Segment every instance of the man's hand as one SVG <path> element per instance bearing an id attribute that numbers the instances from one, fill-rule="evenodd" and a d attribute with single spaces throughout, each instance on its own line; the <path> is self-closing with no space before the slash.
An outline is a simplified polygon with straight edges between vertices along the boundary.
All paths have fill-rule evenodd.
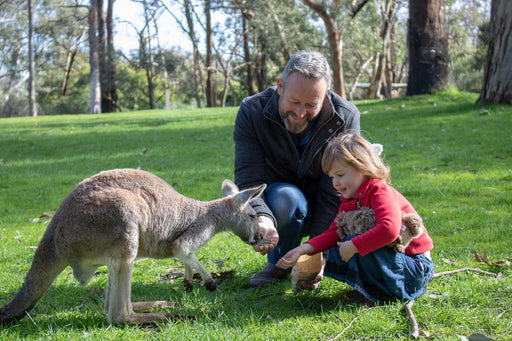
<path id="1" fill-rule="evenodd" d="M 264 255 L 272 251 L 276 246 L 279 240 L 279 236 L 277 230 L 274 225 L 273 220 L 266 216 L 259 216 L 258 219 L 259 228 L 259 232 L 262 236 L 262 240 L 260 243 L 253 245 L 253 249 L 258 252 Z"/>

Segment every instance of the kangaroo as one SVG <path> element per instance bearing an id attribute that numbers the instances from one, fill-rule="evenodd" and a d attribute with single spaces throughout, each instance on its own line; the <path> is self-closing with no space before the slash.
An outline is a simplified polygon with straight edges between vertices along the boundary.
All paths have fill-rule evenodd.
<path id="1" fill-rule="evenodd" d="M 109 269 L 104 308 L 109 323 L 149 323 L 160 322 L 181 317 L 170 313 L 134 313 L 134 309 L 146 309 L 150 307 L 172 307 L 172 303 L 163 301 L 145 302 L 131 302 L 131 279 L 134 261 L 137 257 L 164 258 L 175 257 L 185 265 L 185 286 L 188 292 L 192 289 L 193 268 L 198 271 L 206 288 L 211 291 L 215 290 L 216 284 L 212 276 L 197 259 L 195 252 L 203 246 L 219 231 L 230 230 L 245 242 L 252 245 L 260 242 L 262 238 L 258 230 L 256 213 L 248 203 L 262 194 L 266 185 L 240 191 L 230 180 L 225 180 L 222 185 L 223 198 L 210 201 L 198 201 L 181 195 L 162 179 L 146 171 L 131 169 L 116 169 L 102 172 L 80 182 L 64 199 L 50 222 L 35 253 L 33 261 L 20 290 L 12 300 L 0 309 L 0 323 L 6 324 L 22 318 L 31 310 L 61 272 L 69 265 L 73 270 L 74 277 L 84 286 L 89 281 L 99 266 L 106 265 Z"/>

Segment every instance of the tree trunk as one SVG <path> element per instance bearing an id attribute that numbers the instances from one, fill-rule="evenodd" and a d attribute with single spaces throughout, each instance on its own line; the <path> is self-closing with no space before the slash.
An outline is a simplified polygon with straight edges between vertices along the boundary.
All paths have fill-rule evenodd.
<path id="1" fill-rule="evenodd" d="M 320 16 L 324 23 L 327 33 L 327 37 L 331 58 L 331 66 L 333 74 L 333 91 L 345 98 L 346 96 L 344 85 L 344 80 L 342 60 L 342 48 L 341 44 L 342 36 L 342 30 L 341 25 L 336 25 L 338 19 L 327 12 L 327 8 L 325 4 L 321 4 L 312 0 L 303 0 L 304 3 Z"/>
<path id="2" fill-rule="evenodd" d="M 211 13 L 211 5 L 210 0 L 205 0 L 204 5 L 205 5 L 206 29 L 206 65 L 207 69 L 206 90 L 206 107 L 216 107 L 216 101 L 214 85 L 214 74 L 212 51 L 212 36 Z"/>
<path id="3" fill-rule="evenodd" d="M 107 68 L 106 82 L 107 86 L 106 94 L 107 100 L 107 108 L 108 112 L 115 112 L 117 109 L 117 99 L 116 76 L 116 70 L 114 42 L 113 21 L 113 14 L 114 0 L 108 0 L 106 27 L 107 27 L 107 44 L 106 48 Z"/>
<path id="4" fill-rule="evenodd" d="M 377 52 L 375 60 L 374 71 L 371 84 L 368 90 L 368 98 L 374 99 L 377 98 L 381 99 L 382 97 L 381 93 L 383 82 L 384 70 L 385 56 L 382 54 Z"/>
<path id="5" fill-rule="evenodd" d="M 477 103 L 497 104 L 499 103 L 512 105 L 512 1 L 508 0 L 492 0 L 491 9 L 491 17 L 490 40 L 487 55 L 482 88 Z"/>
<path id="6" fill-rule="evenodd" d="M 90 98 L 89 113 L 94 114 L 101 113 L 101 92 L 99 74 L 98 40 L 97 35 L 97 20 L 96 18 L 98 5 L 97 0 L 91 0 L 88 15 L 88 27 L 89 25 L 88 33 L 90 49 L 89 53 L 90 63 Z"/>
<path id="7" fill-rule="evenodd" d="M 152 47 L 151 43 L 152 39 L 150 26 L 150 21 L 152 20 L 152 16 L 149 13 L 148 3 L 145 1 L 143 1 L 145 24 L 147 34 L 145 40 L 147 43 L 145 44 L 146 58 L 144 61 L 147 81 L 148 92 L 148 96 L 150 109 L 155 109 L 155 102 L 154 87 L 155 89 L 154 80 L 154 63 Z"/>
<path id="8" fill-rule="evenodd" d="M 268 79 L 268 59 L 267 50 L 265 46 L 263 44 L 260 55 L 258 58 L 258 66 L 257 79 L 258 89 L 260 92 L 264 90 L 269 86 Z"/>
<path id="9" fill-rule="evenodd" d="M 192 12 L 190 0 L 184 0 L 184 8 L 187 22 L 188 26 L 188 35 L 191 41 L 193 46 L 194 72 L 194 93 L 196 101 L 197 107 L 200 108 L 201 106 L 201 100 L 199 92 L 200 81 L 199 80 L 200 65 L 199 60 L 199 52 L 193 24 L 194 22 L 192 16 Z"/>
<path id="10" fill-rule="evenodd" d="M 390 74 L 392 71 L 390 57 L 390 53 L 392 42 L 390 37 L 396 21 L 396 15 L 395 11 L 396 7 L 396 0 L 385 0 L 380 3 L 380 12 L 382 20 L 380 31 L 380 37 L 382 41 L 382 48 L 381 52 L 377 54 L 375 70 L 370 88 L 368 94 L 368 98 L 391 98 L 391 91 L 392 75 Z"/>
<path id="11" fill-rule="evenodd" d="M 103 9 L 104 4 L 102 0 L 97 0 L 97 25 L 98 48 L 99 70 L 101 93 L 101 108 L 102 112 L 108 112 L 107 96 L 106 92 L 108 87 L 107 84 L 108 81 L 107 76 L 107 72 L 108 68 L 107 63 L 106 46 L 105 23 L 105 15 Z"/>
<path id="12" fill-rule="evenodd" d="M 249 18 L 246 14 L 246 10 L 243 8 L 241 8 L 242 16 L 243 36 L 244 38 L 243 42 L 245 63 L 246 67 L 246 83 L 248 95 L 252 95 L 255 94 L 254 86 L 253 65 L 251 60 L 251 56 L 249 44 Z"/>
<path id="13" fill-rule="evenodd" d="M 64 80 L 62 84 L 61 93 L 62 97 L 66 97 L 68 93 L 69 80 L 71 73 L 72 67 L 78 50 L 79 49 L 75 48 L 73 50 L 69 50 L 67 51 L 65 68 L 64 71 Z"/>
<path id="14" fill-rule="evenodd" d="M 30 115 L 36 118 L 38 114 L 37 107 L 36 99 L 35 80 L 34 54 L 33 24 L 33 9 L 32 0 L 28 0 L 28 38 L 29 44 L 28 48 L 29 56 L 28 54 L 29 64 L 29 105 Z"/>
<path id="15" fill-rule="evenodd" d="M 448 41 L 448 34 L 445 11 L 445 0 L 409 0 L 408 48 L 409 60 L 409 75 L 407 91 L 407 95 L 424 94 L 433 93 L 441 91 L 448 85 L 450 74 L 450 61 Z"/>

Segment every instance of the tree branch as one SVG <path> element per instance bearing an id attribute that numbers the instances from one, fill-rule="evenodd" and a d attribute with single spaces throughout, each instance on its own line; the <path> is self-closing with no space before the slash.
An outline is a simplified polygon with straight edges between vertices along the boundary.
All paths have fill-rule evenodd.
<path id="1" fill-rule="evenodd" d="M 353 0 L 351 5 L 350 8 L 350 15 L 351 19 L 355 18 L 355 17 L 369 1 L 370 0 Z"/>

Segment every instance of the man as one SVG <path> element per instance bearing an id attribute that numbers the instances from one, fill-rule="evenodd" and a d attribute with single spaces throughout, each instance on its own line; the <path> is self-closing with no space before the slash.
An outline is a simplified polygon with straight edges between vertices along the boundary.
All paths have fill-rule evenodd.
<path id="1" fill-rule="evenodd" d="M 253 96 L 244 99 L 237 114 L 233 135 L 235 144 L 235 183 L 242 189 L 266 183 L 268 187 L 263 196 L 251 202 L 258 215 L 260 231 L 268 243 L 252 247 L 257 251 L 267 255 L 268 265 L 250 279 L 250 286 L 255 288 L 287 278 L 288 272 L 275 266 L 277 261 L 290 250 L 299 245 L 303 236 L 315 237 L 328 228 L 335 216 L 340 202 L 339 196 L 333 187 L 330 178 L 322 172 L 321 165 L 322 154 L 329 139 L 345 132 L 360 133 L 360 114 L 357 108 L 330 90 L 331 72 L 328 62 L 321 53 L 314 51 L 301 51 L 291 56 L 275 86 Z"/>

